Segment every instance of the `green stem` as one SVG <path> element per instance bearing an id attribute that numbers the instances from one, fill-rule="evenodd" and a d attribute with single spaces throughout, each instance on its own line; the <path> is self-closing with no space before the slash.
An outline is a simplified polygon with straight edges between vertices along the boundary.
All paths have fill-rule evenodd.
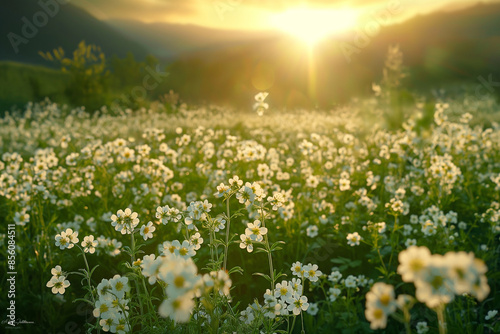
<path id="1" fill-rule="evenodd" d="M 272 289 L 270 290 L 274 290 L 275 279 L 274 276 L 274 271 L 271 251 L 268 238 L 268 234 L 267 232 L 264 236 L 265 243 L 265 247 L 267 251 L 268 257 L 269 266 L 270 270 L 271 284 Z M 264 208 L 263 204 L 261 204 L 261 222 L 263 227 L 265 227 L 265 223 Z"/>
<path id="2" fill-rule="evenodd" d="M 445 306 L 443 303 L 436 308 L 437 317 L 438 317 L 439 334 L 445 334 L 447 333 L 446 322 L 444 312 Z"/>
<path id="3" fill-rule="evenodd" d="M 230 217 L 229 198 L 231 197 L 227 197 L 226 200 L 227 219 L 226 236 L 225 242 L 224 259 L 223 267 L 224 271 L 226 271 L 227 265 L 228 247 L 229 245 L 229 241 L 230 221 Z"/>
<path id="4" fill-rule="evenodd" d="M 82 253 L 84 260 L 86 268 L 86 278 L 88 285 L 90 295 L 92 300 L 93 306 L 94 308 L 96 303 L 94 296 L 91 285 L 91 281 L 90 270 L 89 266 L 84 250 L 77 244 L 78 247 Z M 100 333 L 100 326 L 97 326 L 97 333 Z"/>
<path id="5" fill-rule="evenodd" d="M 294 314 L 293 319 L 292 326 L 290 332 L 288 333 L 292 333 L 293 331 L 296 319 L 296 317 Z"/>
<path id="6" fill-rule="evenodd" d="M 132 231 L 131 236 L 131 265 L 132 267 L 136 259 L 135 258 L 135 242 L 134 231 Z M 137 279 L 134 279 L 134 282 L 138 296 L 141 315 L 144 315 L 144 310 L 141 296 L 140 295 L 140 291 Z"/>

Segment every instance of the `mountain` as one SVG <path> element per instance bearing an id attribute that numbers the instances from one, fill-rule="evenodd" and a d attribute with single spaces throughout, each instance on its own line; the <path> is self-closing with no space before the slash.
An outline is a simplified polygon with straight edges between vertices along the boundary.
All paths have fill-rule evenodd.
<path id="1" fill-rule="evenodd" d="M 136 59 L 143 59 L 147 54 L 146 49 L 134 40 L 127 37 L 106 23 L 95 18 L 83 10 L 71 4 L 61 4 L 57 1 L 5 0 L 2 4 L 2 9 L 0 13 L 0 30 L 2 37 L 0 41 L 0 60 L 8 60 L 36 64 L 51 65 L 38 55 L 38 51 L 50 51 L 60 46 L 69 54 L 75 49 L 80 41 L 84 40 L 89 44 L 95 44 L 101 47 L 104 53 L 109 56 L 115 54 L 123 58 L 130 50 L 134 55 Z M 51 3 L 46 7 L 41 4 Z"/>
<path id="2" fill-rule="evenodd" d="M 309 107 L 317 105 L 327 107 L 348 101 L 353 96 L 370 93 L 372 83 L 380 81 L 389 45 L 399 44 L 404 56 L 403 64 L 408 67 L 409 76 L 404 85 L 410 88 L 423 88 L 427 91 L 452 82 L 481 83 L 480 76 L 486 79 L 491 75 L 494 82 L 500 82 L 500 8 L 500 3 L 488 4 L 479 4 L 463 10 L 436 12 L 432 14 L 417 16 L 402 23 L 384 27 L 374 36 L 368 36 L 362 44 L 359 39 L 359 31 L 353 31 L 333 37 L 317 46 L 312 54 L 303 45 L 291 39 L 275 36 L 270 38 L 205 50 L 197 50 L 183 55 L 170 66 L 170 86 L 186 100 L 237 104 L 243 106 L 250 105 L 253 94 L 260 90 L 270 91 L 269 100 L 276 105 Z M 345 50 L 349 47 L 351 52 Z"/>
<path id="3" fill-rule="evenodd" d="M 254 32 L 250 31 L 220 30 L 191 25 L 160 23 L 145 23 L 137 21 L 127 20 L 108 20 L 106 22 L 119 31 L 144 45 L 149 52 L 162 59 L 173 59 L 183 54 L 201 50 L 211 50 L 234 45 L 250 43 L 261 41 L 271 37 L 281 35 L 277 32 L 261 31 Z"/>

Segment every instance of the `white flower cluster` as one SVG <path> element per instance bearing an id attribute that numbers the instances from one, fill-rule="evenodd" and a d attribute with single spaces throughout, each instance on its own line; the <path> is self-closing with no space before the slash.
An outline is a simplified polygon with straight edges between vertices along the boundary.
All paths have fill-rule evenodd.
<path id="1" fill-rule="evenodd" d="M 94 317 L 100 318 L 99 323 L 103 330 L 107 332 L 122 334 L 130 332 L 128 307 L 129 299 L 127 299 L 130 289 L 128 278 L 116 275 L 111 279 L 104 279 L 98 284 L 97 289 L 98 296 L 93 313 Z"/>
<path id="2" fill-rule="evenodd" d="M 459 252 L 449 252 L 444 255 L 431 254 L 428 248 L 413 246 L 399 253 L 399 265 L 397 271 L 402 277 L 402 280 L 406 282 L 414 282 L 416 289 L 416 296 L 419 301 L 424 303 L 431 308 L 451 302 L 455 295 L 469 294 L 481 301 L 487 296 L 490 290 L 485 274 L 488 269 L 482 260 L 475 258 L 473 253 Z"/>
<path id="3" fill-rule="evenodd" d="M 141 264 L 142 274 L 147 277 L 150 284 L 154 284 L 158 281 L 162 281 L 166 286 L 165 293 L 167 297 L 162 303 L 159 308 L 159 314 L 164 317 L 169 317 L 177 322 L 185 322 L 189 321 L 191 315 L 195 304 L 194 298 L 199 297 L 210 290 L 217 291 L 222 295 L 229 297 L 229 291 L 232 283 L 228 275 L 225 271 L 218 271 L 203 275 L 198 274 L 198 270 L 195 264 L 191 258 L 184 258 L 175 254 L 168 254 L 158 257 L 153 254 L 144 256 Z"/>
<path id="4" fill-rule="evenodd" d="M 135 228 L 139 223 L 138 212 L 132 212 L 130 208 L 126 208 L 125 210 L 121 210 L 121 209 L 117 211 L 116 216 L 114 213 L 111 217 L 111 225 L 115 227 L 115 230 L 121 232 L 121 234 L 132 234 Z"/>
<path id="5" fill-rule="evenodd" d="M 47 282 L 46 286 L 50 288 L 51 288 L 52 293 L 57 294 L 61 294 L 61 295 L 65 293 L 65 289 L 70 286 L 70 282 L 66 279 L 66 277 L 63 272 L 61 266 L 57 265 L 55 267 L 51 269 L 52 278 Z"/>

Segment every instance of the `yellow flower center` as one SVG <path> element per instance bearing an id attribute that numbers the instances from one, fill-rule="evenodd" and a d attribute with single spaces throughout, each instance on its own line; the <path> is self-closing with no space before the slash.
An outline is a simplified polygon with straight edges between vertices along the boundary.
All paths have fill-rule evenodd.
<path id="1" fill-rule="evenodd" d="M 391 300 L 391 296 L 390 298 L 389 294 L 383 294 L 380 298 L 380 303 L 385 306 L 388 306 Z"/>
<path id="2" fill-rule="evenodd" d="M 184 286 L 185 280 L 183 276 L 176 276 L 176 279 L 175 277 L 173 284 L 174 282 L 174 285 L 178 288 L 182 288 Z"/>
<path id="3" fill-rule="evenodd" d="M 423 261 L 422 261 L 419 259 L 412 259 L 410 262 L 410 267 L 412 271 L 417 272 L 418 272 L 423 269 L 424 265 Z"/>
<path id="4" fill-rule="evenodd" d="M 384 313 L 382 309 L 381 309 L 378 308 L 373 311 L 373 315 L 375 319 L 382 319 L 384 315 Z"/>
<path id="5" fill-rule="evenodd" d="M 431 283 L 432 287 L 436 290 L 440 288 L 443 284 L 444 283 L 444 279 L 443 277 L 438 275 L 439 276 L 435 276 L 430 283 Z"/>

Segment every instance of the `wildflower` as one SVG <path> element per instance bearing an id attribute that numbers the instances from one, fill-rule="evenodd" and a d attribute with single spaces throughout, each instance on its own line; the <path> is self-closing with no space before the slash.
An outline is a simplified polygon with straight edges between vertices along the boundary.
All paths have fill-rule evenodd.
<path id="1" fill-rule="evenodd" d="M 340 191 L 346 191 L 350 189 L 350 179 L 346 178 L 341 178 L 339 181 L 339 187 Z"/>
<path id="2" fill-rule="evenodd" d="M 128 283 L 128 278 L 126 277 L 121 277 L 120 275 L 116 275 L 111 279 L 109 281 L 110 286 L 111 284 L 111 293 L 119 299 L 121 299 L 125 298 L 125 294 L 129 292 L 130 291 L 130 287 Z"/>
<path id="3" fill-rule="evenodd" d="M 431 257 L 429 262 L 425 268 L 415 281 L 414 283 L 416 288 L 416 296 L 419 301 L 425 303 L 430 308 L 438 307 L 439 305 L 448 303 L 454 299 L 454 282 L 449 278 L 448 271 L 444 257 L 440 255 L 435 255 Z"/>
<path id="4" fill-rule="evenodd" d="M 269 108 L 269 105 L 266 103 L 264 101 L 269 94 L 270 93 L 264 92 L 259 92 L 259 93 L 255 95 L 255 98 L 256 102 L 253 107 L 253 108 L 257 113 L 259 116 L 263 116 L 264 112 Z"/>
<path id="5" fill-rule="evenodd" d="M 214 195 L 214 196 L 218 198 L 222 197 L 229 192 L 231 188 L 223 183 L 221 183 L 216 187 L 217 191 Z"/>
<path id="6" fill-rule="evenodd" d="M 54 244 L 57 246 L 62 250 L 66 248 L 70 249 L 73 248 L 75 243 L 78 243 L 79 239 L 77 238 L 78 234 L 78 232 L 73 232 L 73 230 L 69 228 L 55 236 L 56 243 Z"/>
<path id="7" fill-rule="evenodd" d="M 360 244 L 361 236 L 357 233 L 359 232 L 355 232 L 353 233 L 349 233 L 346 239 L 348 240 L 348 245 L 353 246 L 357 246 Z"/>
<path id="8" fill-rule="evenodd" d="M 95 248 L 98 244 L 98 242 L 96 241 L 94 241 L 94 236 L 92 235 L 90 235 L 85 237 L 81 244 L 82 247 L 84 247 L 84 252 L 87 253 L 93 254 L 95 252 Z"/>
<path id="9" fill-rule="evenodd" d="M 53 289 L 51 289 L 53 294 L 61 294 L 61 295 L 65 293 L 65 289 L 70 286 L 70 282 L 63 276 L 59 276 L 59 277 L 54 276 L 47 282 L 46 286 Z"/>
<path id="10" fill-rule="evenodd" d="M 30 215 L 26 213 L 26 210 L 24 209 L 20 212 L 16 212 L 14 216 L 14 221 L 16 224 L 17 225 L 21 226 L 25 226 L 27 222 L 28 224 L 30 220 Z"/>
<path id="11" fill-rule="evenodd" d="M 146 277 L 148 277 L 148 281 L 151 285 L 155 283 L 156 283 L 162 261 L 159 257 L 157 260 L 155 256 L 156 255 L 152 254 L 150 255 L 146 255 L 144 256 L 141 264 L 140 263 L 142 270 L 142 274 Z"/>
<path id="12" fill-rule="evenodd" d="M 283 194 L 280 192 L 274 192 L 274 193 L 272 197 L 268 197 L 267 200 L 272 206 L 272 208 L 275 212 L 277 210 L 284 205 L 285 201 Z"/>
<path id="13" fill-rule="evenodd" d="M 406 282 L 414 282 L 420 275 L 424 270 L 428 264 L 431 258 L 431 254 L 428 248 L 424 247 L 411 246 L 403 251 L 399 253 L 398 257 L 400 265 L 398 266 L 397 271 L 402 277 L 402 280 Z"/>
<path id="14" fill-rule="evenodd" d="M 418 322 L 416 326 L 417 334 L 424 334 L 428 332 L 429 331 L 429 327 L 427 326 L 427 322 Z"/>
<path id="15" fill-rule="evenodd" d="M 175 297 L 177 298 L 170 297 L 164 300 L 160 306 L 158 310 L 159 314 L 163 317 L 169 317 L 176 322 L 180 323 L 184 323 L 188 322 L 195 304 L 191 294 L 186 294 L 186 295 Z"/>
<path id="16" fill-rule="evenodd" d="M 120 231 L 122 235 L 123 234 L 131 234 L 139 223 L 138 214 L 137 212 L 132 212 L 130 208 L 126 208 L 124 212 L 122 209 L 118 210 L 116 215 L 112 215 L 111 218 L 112 222 L 111 225 L 114 226 L 116 231 Z"/>
<path id="17" fill-rule="evenodd" d="M 334 287 L 330 288 L 329 289 L 329 293 L 328 297 L 331 302 L 337 301 L 335 300 L 340 296 L 341 292 L 341 290 L 337 288 L 332 288 Z"/>
<path id="18" fill-rule="evenodd" d="M 171 245 L 175 247 L 175 249 L 174 253 L 186 259 L 191 257 L 195 255 L 196 253 L 195 249 L 194 251 L 194 247 L 189 241 L 185 240 L 184 240 L 181 245 L 178 240 L 174 240 Z"/>
<path id="19" fill-rule="evenodd" d="M 199 250 L 201 247 L 201 243 L 202 245 L 204 240 L 201 236 L 199 232 L 196 233 L 190 237 L 190 241 L 194 248 L 194 250 Z"/>
<path id="20" fill-rule="evenodd" d="M 240 204 L 242 204 L 251 203 L 255 201 L 255 197 L 256 197 L 252 189 L 252 188 L 249 187 L 245 185 L 246 186 L 241 187 L 239 191 L 236 193 L 236 197 L 238 200 Z"/>
<path id="21" fill-rule="evenodd" d="M 94 317 L 100 317 L 104 319 L 108 319 L 115 318 L 118 312 L 114 308 L 112 304 L 112 300 L 110 299 L 100 299 L 96 301 L 95 306 L 93 313 Z"/>
<path id="22" fill-rule="evenodd" d="M 408 248 L 412 246 L 416 246 L 417 242 L 417 240 L 415 239 L 407 239 L 405 242 L 405 246 Z"/>
<path id="23" fill-rule="evenodd" d="M 298 261 L 292 265 L 291 270 L 292 274 L 296 276 L 302 276 L 304 275 L 304 271 L 302 266 L 304 265 Z"/>
<path id="24" fill-rule="evenodd" d="M 229 183 L 231 187 L 237 187 L 238 189 L 243 185 L 243 181 L 238 178 L 240 177 L 236 176 L 232 176 L 234 177 L 229 179 Z"/>
<path id="25" fill-rule="evenodd" d="M 302 311 L 306 311 L 309 307 L 309 303 L 307 303 L 307 299 L 308 300 L 306 296 L 295 296 L 294 298 L 293 296 L 290 305 L 288 306 L 288 310 L 293 312 L 294 315 L 299 315 Z"/>
<path id="26" fill-rule="evenodd" d="M 394 286 L 390 285 L 380 282 L 373 284 L 371 289 L 366 295 L 366 308 L 376 308 L 381 309 L 386 317 L 396 311 L 397 305 L 394 292 Z"/>
<path id="27" fill-rule="evenodd" d="M 345 279 L 344 284 L 347 288 L 356 288 L 357 286 L 357 280 L 355 276 L 351 275 L 350 275 Z"/>
<path id="28" fill-rule="evenodd" d="M 245 234 L 241 234 L 240 237 L 240 241 L 241 239 L 240 245 L 239 245 L 241 249 L 245 249 L 245 247 L 250 254 L 253 250 L 253 247 L 252 240 L 249 236 Z"/>
<path id="29" fill-rule="evenodd" d="M 498 311 L 496 310 L 490 310 L 486 316 L 485 315 L 485 320 L 488 321 L 494 318 L 495 318 L 495 317 L 498 313 Z"/>
<path id="30" fill-rule="evenodd" d="M 318 313 L 319 309 L 318 304 L 316 303 L 310 303 L 309 306 L 308 310 L 307 308 L 307 313 L 313 316 L 314 316 Z"/>
<path id="31" fill-rule="evenodd" d="M 251 306 L 248 306 L 245 310 L 240 313 L 240 321 L 244 321 L 243 322 L 248 325 L 252 323 L 255 318 L 255 316 L 253 310 Z"/>
<path id="32" fill-rule="evenodd" d="M 342 278 L 342 274 L 338 271 L 332 271 L 332 273 L 328 276 L 328 280 L 333 284 L 335 284 Z"/>
<path id="33" fill-rule="evenodd" d="M 246 228 L 245 230 L 245 234 L 251 238 L 253 242 L 254 241 L 259 242 L 263 240 L 263 236 L 267 234 L 267 228 L 263 227 L 259 227 L 262 225 L 261 224 L 260 220 L 256 220 L 252 223 L 248 223 Z"/>
<path id="34" fill-rule="evenodd" d="M 62 269 L 60 265 L 56 265 L 55 267 L 51 269 L 51 273 L 54 277 L 58 278 L 62 276 L 63 276 L 63 274 Z"/>
<path id="35" fill-rule="evenodd" d="M 143 236 L 144 240 L 146 240 L 149 238 L 153 238 L 153 233 L 156 229 L 156 228 L 150 220 L 147 225 L 143 225 L 140 230 L 140 235 Z"/>
<path id="36" fill-rule="evenodd" d="M 293 290 L 292 289 L 290 285 L 289 286 L 287 281 L 283 280 L 281 283 L 277 283 L 275 288 L 274 297 L 279 298 L 287 302 L 291 300 Z"/>
<path id="37" fill-rule="evenodd" d="M 302 295 L 302 293 L 303 287 L 301 283 L 301 279 L 294 278 L 293 277 L 291 281 L 289 281 L 289 285 L 290 285 L 292 289 L 295 294 Z"/>
<path id="38" fill-rule="evenodd" d="M 318 234 L 318 227 L 316 225 L 312 225 L 307 227 L 306 232 L 307 236 L 313 238 L 317 236 Z"/>
<path id="39" fill-rule="evenodd" d="M 322 274 L 323 273 L 319 270 L 318 269 L 318 265 L 309 263 L 309 264 L 303 267 L 304 273 L 304 277 L 309 279 L 311 282 L 315 282 L 319 280 L 318 279 Z"/>

